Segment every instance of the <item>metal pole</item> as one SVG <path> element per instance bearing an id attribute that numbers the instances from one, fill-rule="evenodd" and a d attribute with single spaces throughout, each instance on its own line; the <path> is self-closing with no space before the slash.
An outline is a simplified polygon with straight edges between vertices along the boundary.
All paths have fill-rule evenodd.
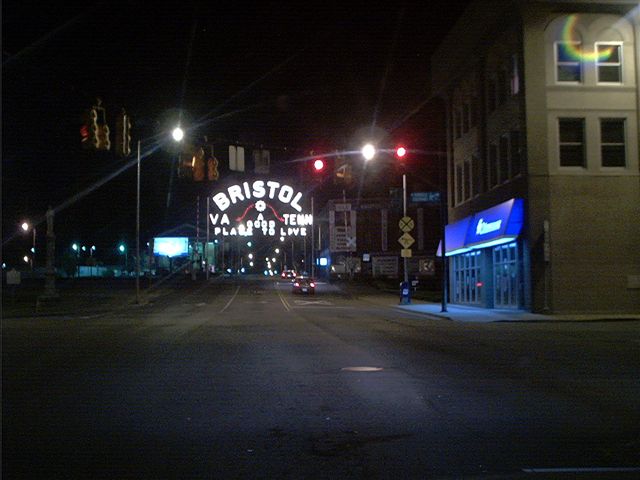
<path id="1" fill-rule="evenodd" d="M 210 198 L 207 194 L 207 204 L 206 223 L 207 227 L 206 228 L 206 232 L 205 255 L 205 259 L 206 275 L 205 273 L 206 280 L 209 280 L 210 274 L 209 270 L 210 270 L 208 259 L 209 259 L 208 254 L 208 247 L 210 236 L 210 217 L 209 219 L 210 211 Z"/>
<path id="2" fill-rule="evenodd" d="M 447 312 L 448 280 L 448 261 L 446 255 L 446 229 L 447 217 L 446 190 L 447 180 L 446 169 L 443 169 L 442 160 L 439 163 L 441 182 L 440 196 L 441 224 L 441 247 L 442 245 L 441 251 L 443 268 L 442 275 L 442 289 L 441 312 Z M 439 159 L 442 155 L 438 155 Z"/>
<path id="3" fill-rule="evenodd" d="M 403 217 L 407 217 L 407 211 L 406 190 L 406 175 L 407 174 L 403 173 Z M 408 285 L 408 258 L 403 256 L 404 274 L 404 282 Z"/>
<path id="4" fill-rule="evenodd" d="M 315 278 L 315 228 L 312 220 L 311 230 L 312 235 L 311 242 L 311 276 Z M 312 219 L 314 218 L 314 198 L 312 195 L 311 200 L 311 211 Z"/>
<path id="5" fill-rule="evenodd" d="M 139 249 L 140 243 L 140 178 L 141 174 L 140 157 L 140 140 L 138 140 L 137 147 L 137 195 L 136 218 L 136 303 L 140 304 L 140 247 Z"/>

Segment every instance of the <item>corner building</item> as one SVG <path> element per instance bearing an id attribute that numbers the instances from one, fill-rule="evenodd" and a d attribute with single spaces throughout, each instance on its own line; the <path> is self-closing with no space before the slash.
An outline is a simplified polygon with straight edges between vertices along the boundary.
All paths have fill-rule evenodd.
<path id="1" fill-rule="evenodd" d="M 449 270 L 449 301 L 489 308 L 510 308 L 549 313 L 640 313 L 640 214 L 639 129 L 640 7 L 638 1 L 476 1 L 471 3 L 432 57 L 432 94 L 445 108 L 448 184 L 448 220 L 445 241 Z"/>

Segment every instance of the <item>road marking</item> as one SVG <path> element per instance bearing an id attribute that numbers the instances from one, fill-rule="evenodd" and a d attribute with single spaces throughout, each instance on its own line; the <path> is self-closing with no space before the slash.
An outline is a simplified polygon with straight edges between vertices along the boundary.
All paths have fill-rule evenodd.
<path id="1" fill-rule="evenodd" d="M 528 473 L 609 473 L 640 472 L 640 467 L 583 467 L 585 468 L 577 467 L 566 467 L 564 468 L 527 468 L 523 469 L 523 472 Z"/>
<path id="2" fill-rule="evenodd" d="M 235 292 L 233 296 L 225 306 L 220 312 L 220 313 L 224 313 L 225 311 L 231 304 L 236 297 L 240 289 L 240 286 L 238 285 Z"/>
<path id="3" fill-rule="evenodd" d="M 286 311 L 290 311 L 291 309 L 290 305 L 288 303 L 284 298 L 281 293 L 279 289 L 276 289 L 276 291 Z"/>
<path id="4" fill-rule="evenodd" d="M 332 305 L 331 302 L 324 300 L 295 300 L 294 303 L 298 305 Z"/>

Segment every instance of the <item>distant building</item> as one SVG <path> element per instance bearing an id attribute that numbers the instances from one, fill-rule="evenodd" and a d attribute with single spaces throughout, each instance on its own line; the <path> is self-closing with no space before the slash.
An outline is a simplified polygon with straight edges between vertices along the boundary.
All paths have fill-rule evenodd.
<path id="1" fill-rule="evenodd" d="M 449 206 L 446 245 L 449 262 L 450 302 L 492 308 L 510 308 L 546 312 L 640 312 L 640 211 L 639 130 L 640 8 L 637 1 L 494 1 L 479 0 L 472 2 L 432 57 L 432 92 L 446 107 Z"/>

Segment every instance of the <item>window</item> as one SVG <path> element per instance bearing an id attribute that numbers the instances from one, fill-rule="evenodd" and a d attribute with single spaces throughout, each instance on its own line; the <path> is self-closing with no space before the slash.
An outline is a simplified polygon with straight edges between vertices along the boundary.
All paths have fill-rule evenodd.
<path id="1" fill-rule="evenodd" d="M 480 175 L 480 160 L 477 155 L 473 155 L 471 160 L 472 186 L 472 195 L 475 196 L 479 195 L 481 190 L 481 182 L 482 178 Z"/>
<path id="2" fill-rule="evenodd" d="M 625 146 L 625 119 L 614 118 L 616 119 L 600 119 L 600 126 L 601 148 L 601 159 L 603 167 L 625 167 L 626 163 Z"/>
<path id="3" fill-rule="evenodd" d="M 585 122 L 583 118 L 562 118 L 558 119 L 559 127 L 559 158 L 561 167 L 585 167 L 585 147 L 584 142 Z"/>
<path id="4" fill-rule="evenodd" d="M 596 43 L 595 46 L 597 55 L 596 60 L 598 80 L 599 83 L 622 83 L 621 53 L 622 45 L 609 43 Z"/>
<path id="5" fill-rule="evenodd" d="M 455 183 L 456 181 L 456 203 L 461 203 L 463 198 L 463 188 L 462 167 L 459 165 L 457 165 L 456 168 Z"/>
<path id="6" fill-rule="evenodd" d="M 500 136 L 499 147 L 499 170 L 498 183 L 502 183 L 508 180 L 509 176 L 509 139 L 507 135 Z"/>
<path id="7" fill-rule="evenodd" d="M 511 172 L 512 178 L 522 173 L 521 157 L 520 150 L 520 136 L 518 131 L 510 131 L 510 150 L 511 168 Z"/>
<path id="8" fill-rule="evenodd" d="M 464 200 L 470 199 L 472 195 L 471 188 L 471 166 L 468 160 L 464 162 L 464 172 L 463 170 L 464 176 Z"/>
<path id="9" fill-rule="evenodd" d="M 487 173 L 489 184 L 489 189 L 497 184 L 497 164 L 498 150 L 496 144 L 490 144 L 489 147 L 488 164 L 488 168 Z"/>
<path id="10" fill-rule="evenodd" d="M 511 95 L 517 95 L 519 92 L 519 82 L 520 82 L 519 78 L 518 57 L 515 53 L 512 57 L 511 69 L 511 74 L 510 91 Z"/>
<path id="11" fill-rule="evenodd" d="M 582 81 L 581 73 L 581 56 L 579 52 L 580 46 L 580 42 L 556 42 L 556 73 L 558 82 L 565 82 L 578 83 Z"/>
<path id="12" fill-rule="evenodd" d="M 496 108 L 497 104 L 496 95 L 496 81 L 493 79 L 489 79 L 487 85 L 487 107 L 489 112 L 493 112 Z"/>

